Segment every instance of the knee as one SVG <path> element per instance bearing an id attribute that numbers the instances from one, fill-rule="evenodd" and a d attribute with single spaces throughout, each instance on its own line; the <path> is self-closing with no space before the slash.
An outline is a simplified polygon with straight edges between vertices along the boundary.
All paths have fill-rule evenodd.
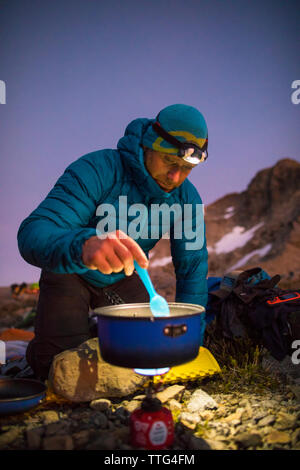
<path id="1" fill-rule="evenodd" d="M 26 359 L 28 363 L 33 371 L 36 378 L 42 380 L 47 380 L 49 372 L 53 358 L 57 352 L 52 349 L 46 344 L 41 341 L 38 341 L 34 338 L 28 345 L 26 352 Z"/>

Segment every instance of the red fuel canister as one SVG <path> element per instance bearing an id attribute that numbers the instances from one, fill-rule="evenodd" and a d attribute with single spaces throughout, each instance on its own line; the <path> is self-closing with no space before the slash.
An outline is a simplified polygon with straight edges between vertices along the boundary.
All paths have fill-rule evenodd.
<path id="1" fill-rule="evenodd" d="M 135 447 L 141 447 L 148 449 L 157 450 L 167 448 L 173 443 L 174 435 L 174 425 L 171 411 L 161 405 L 161 401 L 156 398 L 145 398 L 141 407 L 133 412 L 130 417 L 130 425 L 131 445 Z"/>

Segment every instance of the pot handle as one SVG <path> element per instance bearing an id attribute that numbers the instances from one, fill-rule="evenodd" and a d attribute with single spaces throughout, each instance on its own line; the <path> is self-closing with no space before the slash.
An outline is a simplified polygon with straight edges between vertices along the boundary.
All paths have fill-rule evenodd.
<path id="1" fill-rule="evenodd" d="M 176 337 L 180 336 L 186 333 L 188 328 L 186 324 L 183 324 L 179 325 L 166 325 L 163 330 L 163 332 L 165 336 Z"/>

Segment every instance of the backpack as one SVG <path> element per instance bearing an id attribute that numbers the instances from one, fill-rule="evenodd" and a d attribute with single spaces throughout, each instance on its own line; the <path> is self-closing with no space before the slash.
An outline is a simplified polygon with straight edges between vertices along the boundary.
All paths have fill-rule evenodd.
<path id="1" fill-rule="evenodd" d="M 240 272 L 227 273 L 224 277 L 218 290 L 210 292 L 210 312 L 216 316 L 216 331 L 226 338 L 233 339 L 239 337 L 244 338 L 249 337 L 257 344 L 263 345 L 271 354 L 274 358 L 280 361 L 287 355 L 292 355 L 292 344 L 295 339 L 300 339 L 291 326 L 292 315 L 298 314 L 298 325 L 300 320 L 300 290 L 289 290 L 281 289 L 277 285 L 280 280 L 280 274 L 271 278 L 260 267 Z"/>

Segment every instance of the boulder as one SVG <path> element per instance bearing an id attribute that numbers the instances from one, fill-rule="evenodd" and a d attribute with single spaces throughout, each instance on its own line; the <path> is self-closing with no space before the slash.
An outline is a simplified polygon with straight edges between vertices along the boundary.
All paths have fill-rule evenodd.
<path id="1" fill-rule="evenodd" d="M 187 410 L 192 413 L 195 412 L 200 412 L 204 410 L 211 409 L 217 409 L 218 405 L 214 399 L 204 391 L 202 389 L 198 389 L 192 394 L 191 398 L 187 404 Z"/>
<path id="2" fill-rule="evenodd" d="M 98 338 L 92 338 L 73 349 L 67 350 L 55 356 L 49 374 L 49 381 L 55 393 L 73 402 L 88 402 L 101 398 L 121 397 L 129 395 L 140 389 L 149 380 L 147 377 L 136 374 L 132 369 L 123 368 L 111 365 L 102 359 L 99 348 Z"/>

